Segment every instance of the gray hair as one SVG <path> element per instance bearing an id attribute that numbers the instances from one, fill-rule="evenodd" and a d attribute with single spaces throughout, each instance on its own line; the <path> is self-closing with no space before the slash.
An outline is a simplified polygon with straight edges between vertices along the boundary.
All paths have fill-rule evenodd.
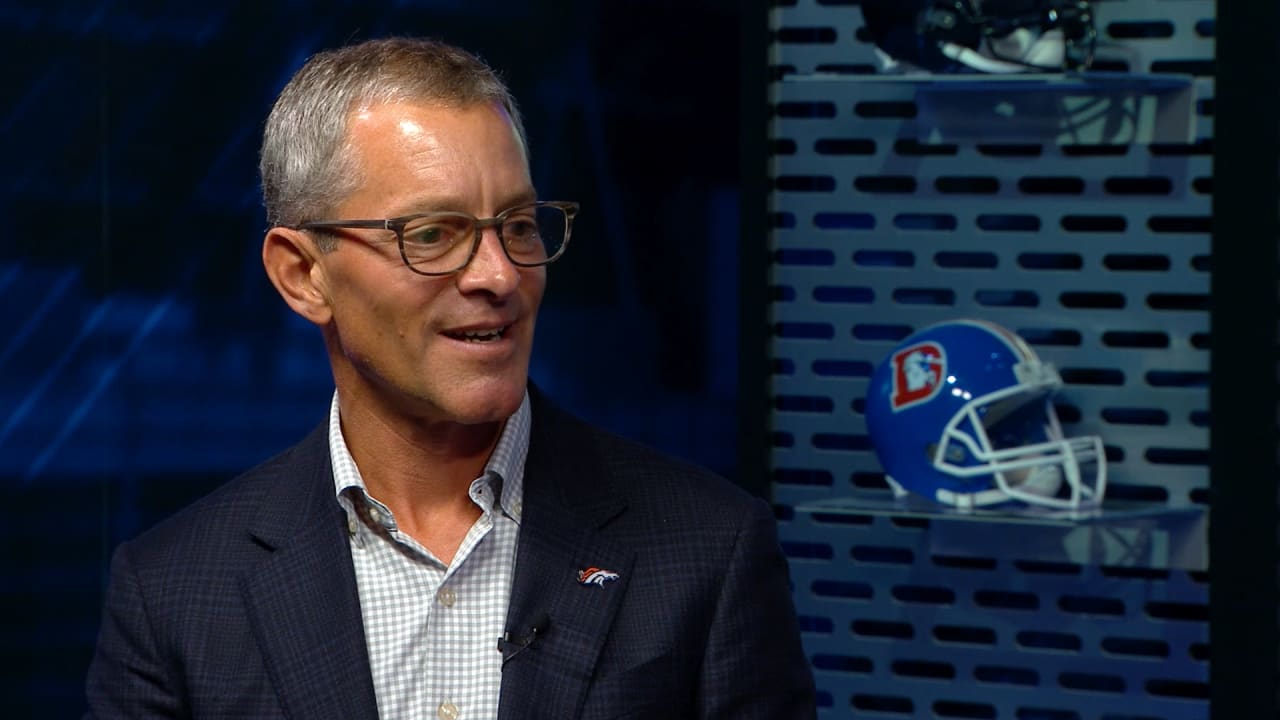
<path id="1" fill-rule="evenodd" d="M 291 225 L 318 219 L 356 189 L 361 182 L 348 140 L 347 127 L 350 114 L 359 106 L 409 101 L 425 101 L 447 107 L 465 107 L 480 103 L 498 103 L 510 116 L 522 144 L 527 145 L 524 128 L 514 99 L 495 71 L 471 53 L 439 41 L 408 38 L 383 38 L 320 53 L 310 58 L 281 91 L 266 122 L 260 158 L 264 203 L 269 226 Z"/>

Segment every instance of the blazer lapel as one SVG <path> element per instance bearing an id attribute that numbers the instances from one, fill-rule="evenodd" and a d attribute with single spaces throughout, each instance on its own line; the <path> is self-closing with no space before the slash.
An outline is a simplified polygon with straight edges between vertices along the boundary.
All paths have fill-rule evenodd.
<path id="1" fill-rule="evenodd" d="M 277 486 L 251 527 L 252 539 L 267 553 L 262 563 L 240 581 L 250 621 L 287 715 L 294 718 L 377 719 L 377 710 L 346 526 L 346 516 L 334 498 L 326 428 L 320 428 L 296 448 L 294 461 L 281 465 L 280 476 L 269 480 Z"/>
<path id="2" fill-rule="evenodd" d="M 545 614 L 550 622 L 534 643 L 504 663 L 498 718 L 577 718 L 596 663 L 629 580 L 635 551 L 610 540 L 600 531 L 625 510 L 625 503 L 609 490 L 602 464 L 591 458 L 584 432 L 569 418 L 531 390 L 534 406 L 531 442 L 526 462 L 521 529 L 506 628 L 516 634 L 526 634 L 537 617 Z M 616 574 L 616 578 L 583 585 L 578 572 L 593 568 Z"/>

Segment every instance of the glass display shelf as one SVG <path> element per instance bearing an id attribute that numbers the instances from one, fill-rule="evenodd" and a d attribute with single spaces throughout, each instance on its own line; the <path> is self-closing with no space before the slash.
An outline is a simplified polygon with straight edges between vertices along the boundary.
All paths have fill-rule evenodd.
<path id="1" fill-rule="evenodd" d="M 843 516 L 877 516 L 928 520 L 929 543 L 933 552 L 986 557 L 1001 557 L 1082 564 L 1192 570 L 1207 570 L 1206 526 L 1208 509 L 1199 505 L 1178 505 L 1118 500 L 1105 502 L 1100 506 L 1075 510 L 977 508 L 959 509 L 935 503 L 914 495 L 895 497 L 888 491 L 864 491 L 841 497 L 798 504 L 794 512 L 820 524 L 840 523 Z"/>
<path id="2" fill-rule="evenodd" d="M 1192 85 L 1193 75 L 1174 73 L 1145 74 L 1137 73 L 1084 71 L 1056 73 L 1014 73 L 996 74 L 962 73 L 845 74 L 827 73 L 795 74 L 785 76 L 785 82 L 828 81 L 836 80 L 857 84 L 879 83 L 908 84 L 930 90 L 957 90 L 987 92 L 1061 90 L 1091 90 L 1105 92 L 1120 90 L 1136 90 L 1158 92 L 1178 91 Z"/>
<path id="3" fill-rule="evenodd" d="M 900 115 L 920 140 L 932 143 L 964 142 L 1035 142 L 1067 145 L 1189 143 L 1196 140 L 1195 83 L 1191 75 L 1087 72 L 1079 73 L 851 75 L 816 74 L 789 76 L 781 84 L 793 83 L 798 90 L 816 83 L 839 87 L 869 103 L 911 102 L 915 108 Z"/>

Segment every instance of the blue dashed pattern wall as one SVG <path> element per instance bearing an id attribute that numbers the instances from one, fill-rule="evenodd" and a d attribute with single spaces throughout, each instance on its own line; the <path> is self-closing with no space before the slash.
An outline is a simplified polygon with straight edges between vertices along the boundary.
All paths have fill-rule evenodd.
<path id="1" fill-rule="evenodd" d="M 857 4 L 795 0 L 772 9 L 771 178 L 772 478 L 809 655 L 817 677 L 823 716 L 1144 720 L 1208 716 L 1208 615 L 1202 515 L 1208 485 L 1208 287 L 1213 105 L 1213 3 L 1127 0 L 1097 4 L 1098 59 L 1088 76 L 890 78 L 879 74 Z M 982 317 L 1014 329 L 1060 370 L 1067 386 L 1056 404 L 1069 435 L 1101 434 L 1110 463 L 1109 499 L 1143 511 L 1099 522 L 1039 524 L 892 512 L 875 503 L 890 495 L 866 434 L 862 404 L 868 377 L 894 344 L 919 326 L 955 317 Z"/>

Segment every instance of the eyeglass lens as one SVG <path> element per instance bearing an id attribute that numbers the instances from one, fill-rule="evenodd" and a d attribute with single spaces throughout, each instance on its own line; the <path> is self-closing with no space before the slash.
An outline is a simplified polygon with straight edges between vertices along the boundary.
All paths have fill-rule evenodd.
<path id="1" fill-rule="evenodd" d="M 404 256 L 407 262 L 416 269 L 427 272 L 445 272 L 461 268 L 469 258 L 476 233 L 475 219 L 469 216 L 458 214 L 438 214 L 409 221 L 403 231 Z M 515 210 L 504 217 L 500 230 L 500 235 L 509 258 L 517 265 L 540 265 L 555 257 L 565 242 L 567 221 L 564 211 L 557 207 L 541 206 Z"/>

